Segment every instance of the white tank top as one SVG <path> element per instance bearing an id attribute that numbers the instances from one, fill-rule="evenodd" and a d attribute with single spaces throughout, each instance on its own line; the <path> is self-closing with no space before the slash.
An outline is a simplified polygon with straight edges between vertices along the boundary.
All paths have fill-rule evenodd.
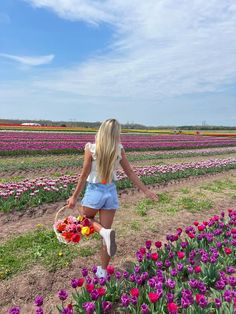
<path id="1" fill-rule="evenodd" d="M 98 178 L 96 170 L 96 157 L 95 153 L 96 149 L 96 143 L 92 143 L 88 142 L 85 146 L 84 149 L 88 148 L 91 151 L 92 155 L 92 164 L 90 173 L 88 176 L 86 181 L 92 183 L 101 183 Z M 118 169 L 121 158 L 122 160 L 121 154 L 121 150 L 123 147 L 123 146 L 120 142 L 119 146 L 119 150 L 117 159 L 115 163 L 115 169 L 113 172 L 113 180 L 116 181 L 117 181 L 116 169 Z"/>

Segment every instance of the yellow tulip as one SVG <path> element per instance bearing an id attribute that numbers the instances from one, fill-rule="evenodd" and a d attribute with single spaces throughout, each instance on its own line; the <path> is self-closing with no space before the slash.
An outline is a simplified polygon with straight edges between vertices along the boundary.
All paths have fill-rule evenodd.
<path id="1" fill-rule="evenodd" d="M 82 235 L 89 235 L 90 233 L 90 227 L 89 227 L 85 226 L 87 227 L 82 227 L 81 232 Z"/>
<path id="2" fill-rule="evenodd" d="M 79 215 L 77 218 L 78 221 L 82 221 L 83 217 L 84 216 Z"/>

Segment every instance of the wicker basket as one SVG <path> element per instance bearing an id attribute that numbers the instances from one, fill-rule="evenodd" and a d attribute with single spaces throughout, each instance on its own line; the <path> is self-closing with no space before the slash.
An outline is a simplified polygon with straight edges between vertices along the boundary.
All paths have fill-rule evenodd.
<path id="1" fill-rule="evenodd" d="M 68 208 L 67 204 L 66 204 L 58 210 L 55 216 L 53 227 L 53 229 L 59 242 L 66 244 L 72 244 L 74 245 L 79 244 L 71 241 L 70 242 L 66 241 L 66 240 L 62 235 L 61 233 L 57 231 L 56 226 L 56 222 L 58 221 L 58 217 L 61 212 L 65 209 Z"/>

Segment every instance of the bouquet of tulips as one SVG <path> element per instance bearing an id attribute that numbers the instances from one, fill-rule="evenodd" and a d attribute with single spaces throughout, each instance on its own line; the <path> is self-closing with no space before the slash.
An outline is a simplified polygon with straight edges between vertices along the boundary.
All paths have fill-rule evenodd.
<path id="1" fill-rule="evenodd" d="M 65 219 L 56 220 L 53 226 L 54 231 L 60 243 L 61 242 L 67 244 L 75 244 L 79 243 L 82 237 L 85 236 L 87 237 L 94 233 L 94 228 L 90 220 L 84 216 L 80 215 L 76 217 L 70 215 L 64 218 Z"/>

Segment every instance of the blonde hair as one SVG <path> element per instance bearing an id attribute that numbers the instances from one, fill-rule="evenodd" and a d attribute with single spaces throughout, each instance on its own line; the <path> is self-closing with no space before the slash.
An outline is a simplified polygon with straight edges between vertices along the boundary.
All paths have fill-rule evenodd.
<path id="1" fill-rule="evenodd" d="M 97 132 L 95 137 L 96 147 L 96 168 L 98 176 L 101 182 L 110 183 L 112 180 L 113 171 L 114 169 L 116 160 L 118 156 L 119 150 L 120 136 L 121 130 L 121 126 L 116 119 L 107 119 L 102 123 Z"/>

